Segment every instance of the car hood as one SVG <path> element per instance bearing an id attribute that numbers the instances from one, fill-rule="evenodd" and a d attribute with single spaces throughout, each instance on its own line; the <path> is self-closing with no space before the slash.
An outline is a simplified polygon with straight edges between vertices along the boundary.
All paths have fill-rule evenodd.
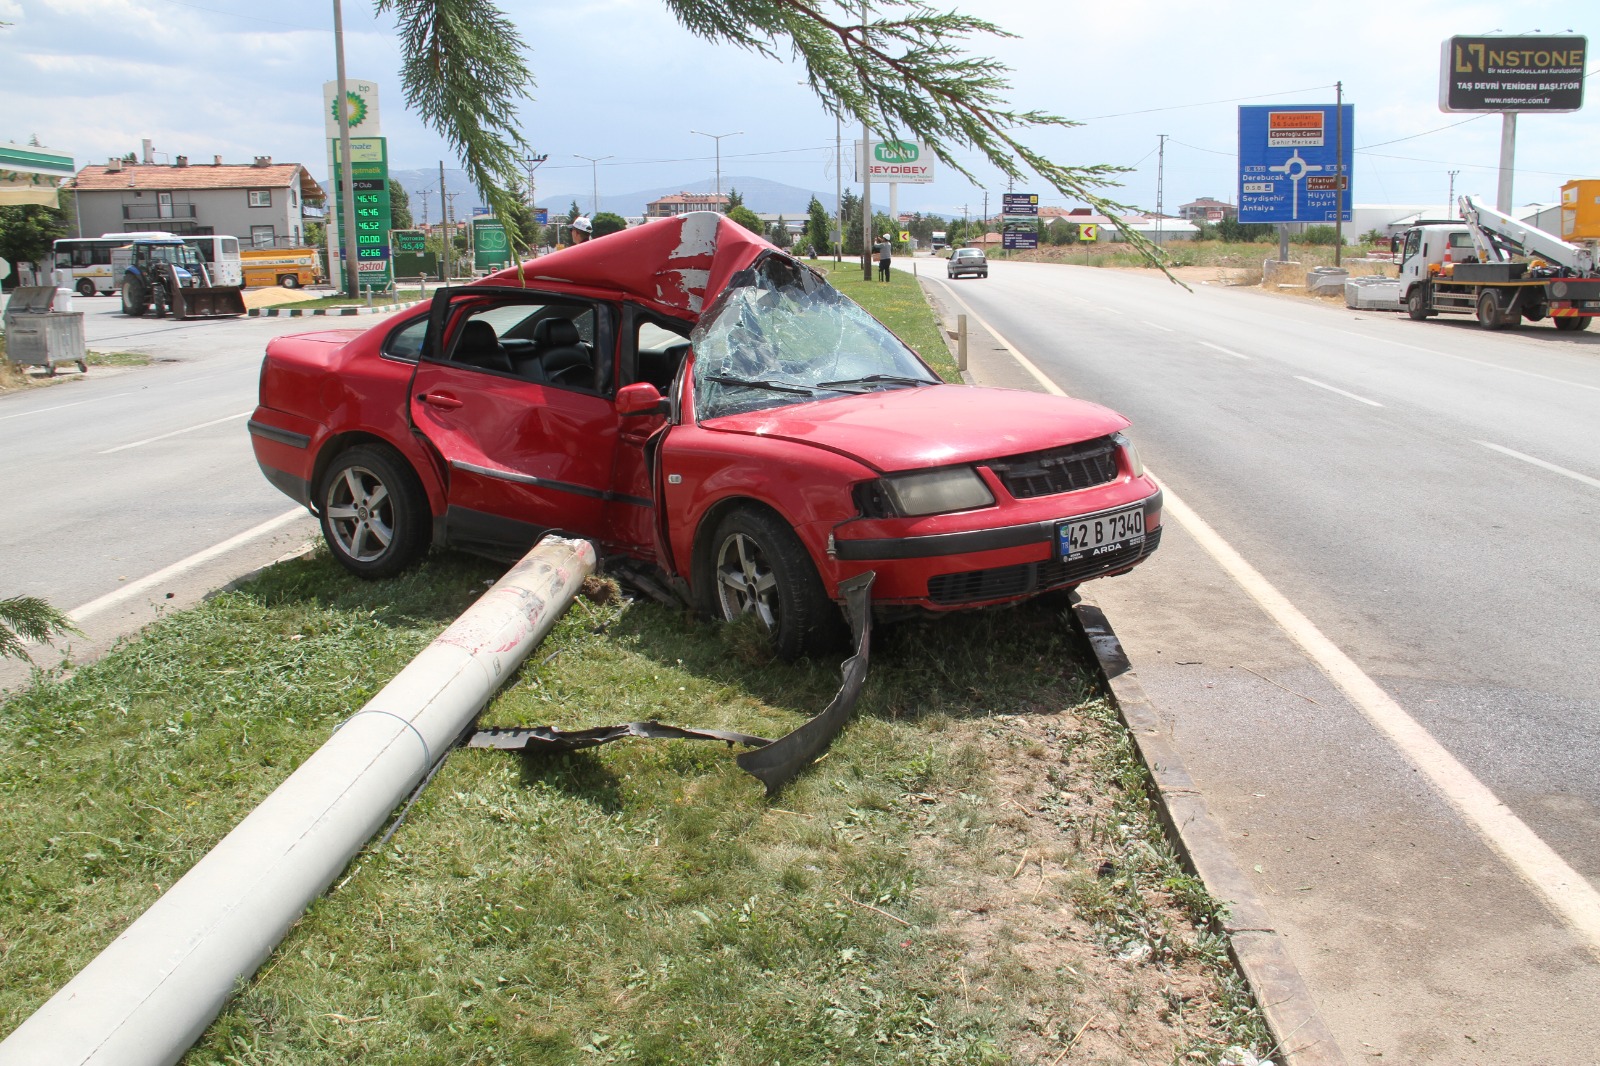
<path id="1" fill-rule="evenodd" d="M 1028 392 L 950 385 L 938 385 L 876 392 L 719 417 L 700 423 L 707 430 L 762 436 L 808 444 L 848 455 L 883 473 L 974 462 L 1043 450 L 1104 436 L 1129 426 L 1128 420 L 1114 411 L 1086 401 Z"/>

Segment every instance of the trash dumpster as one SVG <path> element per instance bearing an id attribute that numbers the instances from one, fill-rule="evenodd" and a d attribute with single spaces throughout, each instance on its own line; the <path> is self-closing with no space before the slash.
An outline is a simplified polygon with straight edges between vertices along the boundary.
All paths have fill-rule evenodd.
<path id="1" fill-rule="evenodd" d="M 44 366 L 52 377 L 59 365 L 75 363 L 80 372 L 87 372 L 87 354 L 83 312 L 53 311 L 58 286 L 20 286 L 13 292 L 5 310 L 3 322 L 6 339 L 6 359 L 21 365 Z"/>

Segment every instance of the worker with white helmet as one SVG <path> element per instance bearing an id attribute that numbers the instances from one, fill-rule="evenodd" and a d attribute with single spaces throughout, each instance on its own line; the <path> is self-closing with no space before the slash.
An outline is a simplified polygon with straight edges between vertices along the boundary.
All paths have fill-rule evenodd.
<path id="1" fill-rule="evenodd" d="M 588 216 L 579 215 L 572 219 L 569 229 L 571 244 L 576 245 L 581 244 L 593 238 L 593 226 Z"/>

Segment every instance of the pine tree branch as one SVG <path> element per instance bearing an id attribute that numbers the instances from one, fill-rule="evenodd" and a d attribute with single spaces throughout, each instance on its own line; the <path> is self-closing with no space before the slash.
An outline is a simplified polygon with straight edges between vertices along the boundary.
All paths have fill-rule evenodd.
<path id="1" fill-rule="evenodd" d="M 40 598 L 24 596 L 0 600 L 0 659 L 17 658 L 31 661 L 25 642 L 43 643 L 58 634 L 74 634 L 80 632 L 67 615 Z"/>

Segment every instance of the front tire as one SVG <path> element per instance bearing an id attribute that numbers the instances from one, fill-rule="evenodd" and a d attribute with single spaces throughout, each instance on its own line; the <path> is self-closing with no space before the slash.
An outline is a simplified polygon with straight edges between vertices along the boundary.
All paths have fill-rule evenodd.
<path id="1" fill-rule="evenodd" d="M 1416 321 L 1422 321 L 1431 316 L 1427 291 L 1423 283 L 1418 283 L 1412 287 L 1407 297 L 1407 309 L 1409 317 Z"/>
<path id="2" fill-rule="evenodd" d="M 367 444 L 353 447 L 339 454 L 324 473 L 316 496 L 324 538 L 336 560 L 350 572 L 365 579 L 387 578 L 403 571 L 426 552 L 430 536 L 431 520 L 424 490 L 404 458 L 387 446 Z"/>
<path id="3" fill-rule="evenodd" d="M 809 555 L 791 528 L 771 512 L 752 507 L 743 507 L 729 513 L 718 523 L 711 543 L 708 608 L 719 620 L 730 621 L 755 613 L 770 636 L 776 655 L 785 660 L 826 652 L 837 645 L 843 632 L 843 619 L 838 607 L 829 599 Z"/>
<path id="4" fill-rule="evenodd" d="M 85 297 L 91 297 L 96 295 L 97 291 L 95 284 L 91 279 L 85 278 L 80 280 L 76 287 L 78 294 Z"/>
<path id="5" fill-rule="evenodd" d="M 279 287 L 292 290 L 299 287 L 298 276 L 290 274 L 281 276 L 277 279 Z"/>

